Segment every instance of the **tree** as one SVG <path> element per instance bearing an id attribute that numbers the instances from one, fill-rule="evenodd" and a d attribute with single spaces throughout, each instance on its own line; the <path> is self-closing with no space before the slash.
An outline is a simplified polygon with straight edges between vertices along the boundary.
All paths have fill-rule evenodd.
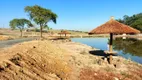
<path id="1" fill-rule="evenodd" d="M 46 25 L 42 28 L 49 30 L 51 28 L 47 25 Z"/>
<path id="2" fill-rule="evenodd" d="M 19 29 L 21 33 L 21 37 L 22 37 L 22 33 L 25 26 L 27 24 L 28 27 L 32 27 L 33 26 L 29 20 L 22 18 L 24 19 L 14 19 L 10 21 L 10 24 L 9 24 L 12 29 L 14 29 L 18 28 Z"/>
<path id="3" fill-rule="evenodd" d="M 123 19 L 119 19 L 116 21 L 120 21 L 118 22 L 128 25 L 141 31 L 142 31 L 142 13 L 138 13 L 140 14 L 135 14 L 132 16 L 126 16 L 128 15 L 123 16 Z"/>
<path id="4" fill-rule="evenodd" d="M 29 15 L 30 19 L 34 21 L 36 24 L 40 26 L 40 30 L 41 34 L 40 36 L 42 37 L 42 30 L 46 25 L 47 27 L 47 23 L 51 21 L 53 21 L 56 25 L 56 21 L 57 15 L 50 10 L 45 8 L 43 8 L 37 5 L 33 6 L 29 6 L 25 7 L 25 13 L 26 11 Z"/>

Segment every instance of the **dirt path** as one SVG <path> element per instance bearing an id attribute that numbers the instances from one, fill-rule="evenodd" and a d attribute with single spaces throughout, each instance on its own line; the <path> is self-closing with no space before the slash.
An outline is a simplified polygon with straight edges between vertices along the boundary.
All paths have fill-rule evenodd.
<path id="1" fill-rule="evenodd" d="M 10 47 L 11 46 L 15 44 L 27 41 L 31 41 L 37 38 L 34 37 L 32 38 L 27 38 L 17 39 L 4 41 L 0 41 L 0 48 Z"/>

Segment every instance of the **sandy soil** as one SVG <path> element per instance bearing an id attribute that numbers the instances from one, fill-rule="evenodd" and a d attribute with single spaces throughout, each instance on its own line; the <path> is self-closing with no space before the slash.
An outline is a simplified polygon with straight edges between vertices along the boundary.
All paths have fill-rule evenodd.
<path id="1" fill-rule="evenodd" d="M 0 35 L 0 41 L 3 41 L 13 39 L 13 37 L 2 35 Z"/>
<path id="2" fill-rule="evenodd" d="M 114 57 L 113 60 L 113 64 L 111 65 L 106 61 L 108 60 L 103 60 L 101 56 L 94 55 L 90 54 L 90 51 L 94 51 L 98 50 L 88 46 L 83 44 L 72 42 L 69 41 L 71 40 L 36 40 L 34 41 L 26 42 L 15 45 L 13 47 L 0 50 L 0 79 L 5 80 L 56 80 L 141 80 L 142 78 L 142 65 L 125 59 L 121 57 Z"/>

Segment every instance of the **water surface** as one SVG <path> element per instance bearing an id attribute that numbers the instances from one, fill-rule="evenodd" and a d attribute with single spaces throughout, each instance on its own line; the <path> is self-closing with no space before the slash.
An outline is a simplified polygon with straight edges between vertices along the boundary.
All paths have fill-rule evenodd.
<path id="1" fill-rule="evenodd" d="M 121 39 L 117 39 L 113 41 L 113 50 L 117 52 L 119 56 L 121 56 L 127 59 L 130 59 L 134 61 L 142 64 L 142 41 L 137 40 L 133 39 L 127 39 L 125 40 Z M 108 46 L 107 44 L 108 42 L 108 38 L 72 38 L 72 41 L 77 42 L 78 42 L 89 45 L 89 46 L 103 50 L 108 50 Z"/>

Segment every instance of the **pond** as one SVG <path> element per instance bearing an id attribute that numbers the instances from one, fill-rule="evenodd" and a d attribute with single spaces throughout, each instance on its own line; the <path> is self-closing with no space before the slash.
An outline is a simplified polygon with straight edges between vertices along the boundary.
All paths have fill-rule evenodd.
<path id="1" fill-rule="evenodd" d="M 119 56 L 121 56 L 127 59 L 131 59 L 131 60 L 139 63 L 142 64 L 142 41 L 134 39 L 123 39 L 120 38 L 113 40 L 113 50 L 117 52 Z M 73 42 L 77 42 L 85 44 L 98 49 L 104 50 L 108 50 L 108 43 L 107 45 L 108 41 L 108 38 L 73 38 L 71 39 Z"/>

